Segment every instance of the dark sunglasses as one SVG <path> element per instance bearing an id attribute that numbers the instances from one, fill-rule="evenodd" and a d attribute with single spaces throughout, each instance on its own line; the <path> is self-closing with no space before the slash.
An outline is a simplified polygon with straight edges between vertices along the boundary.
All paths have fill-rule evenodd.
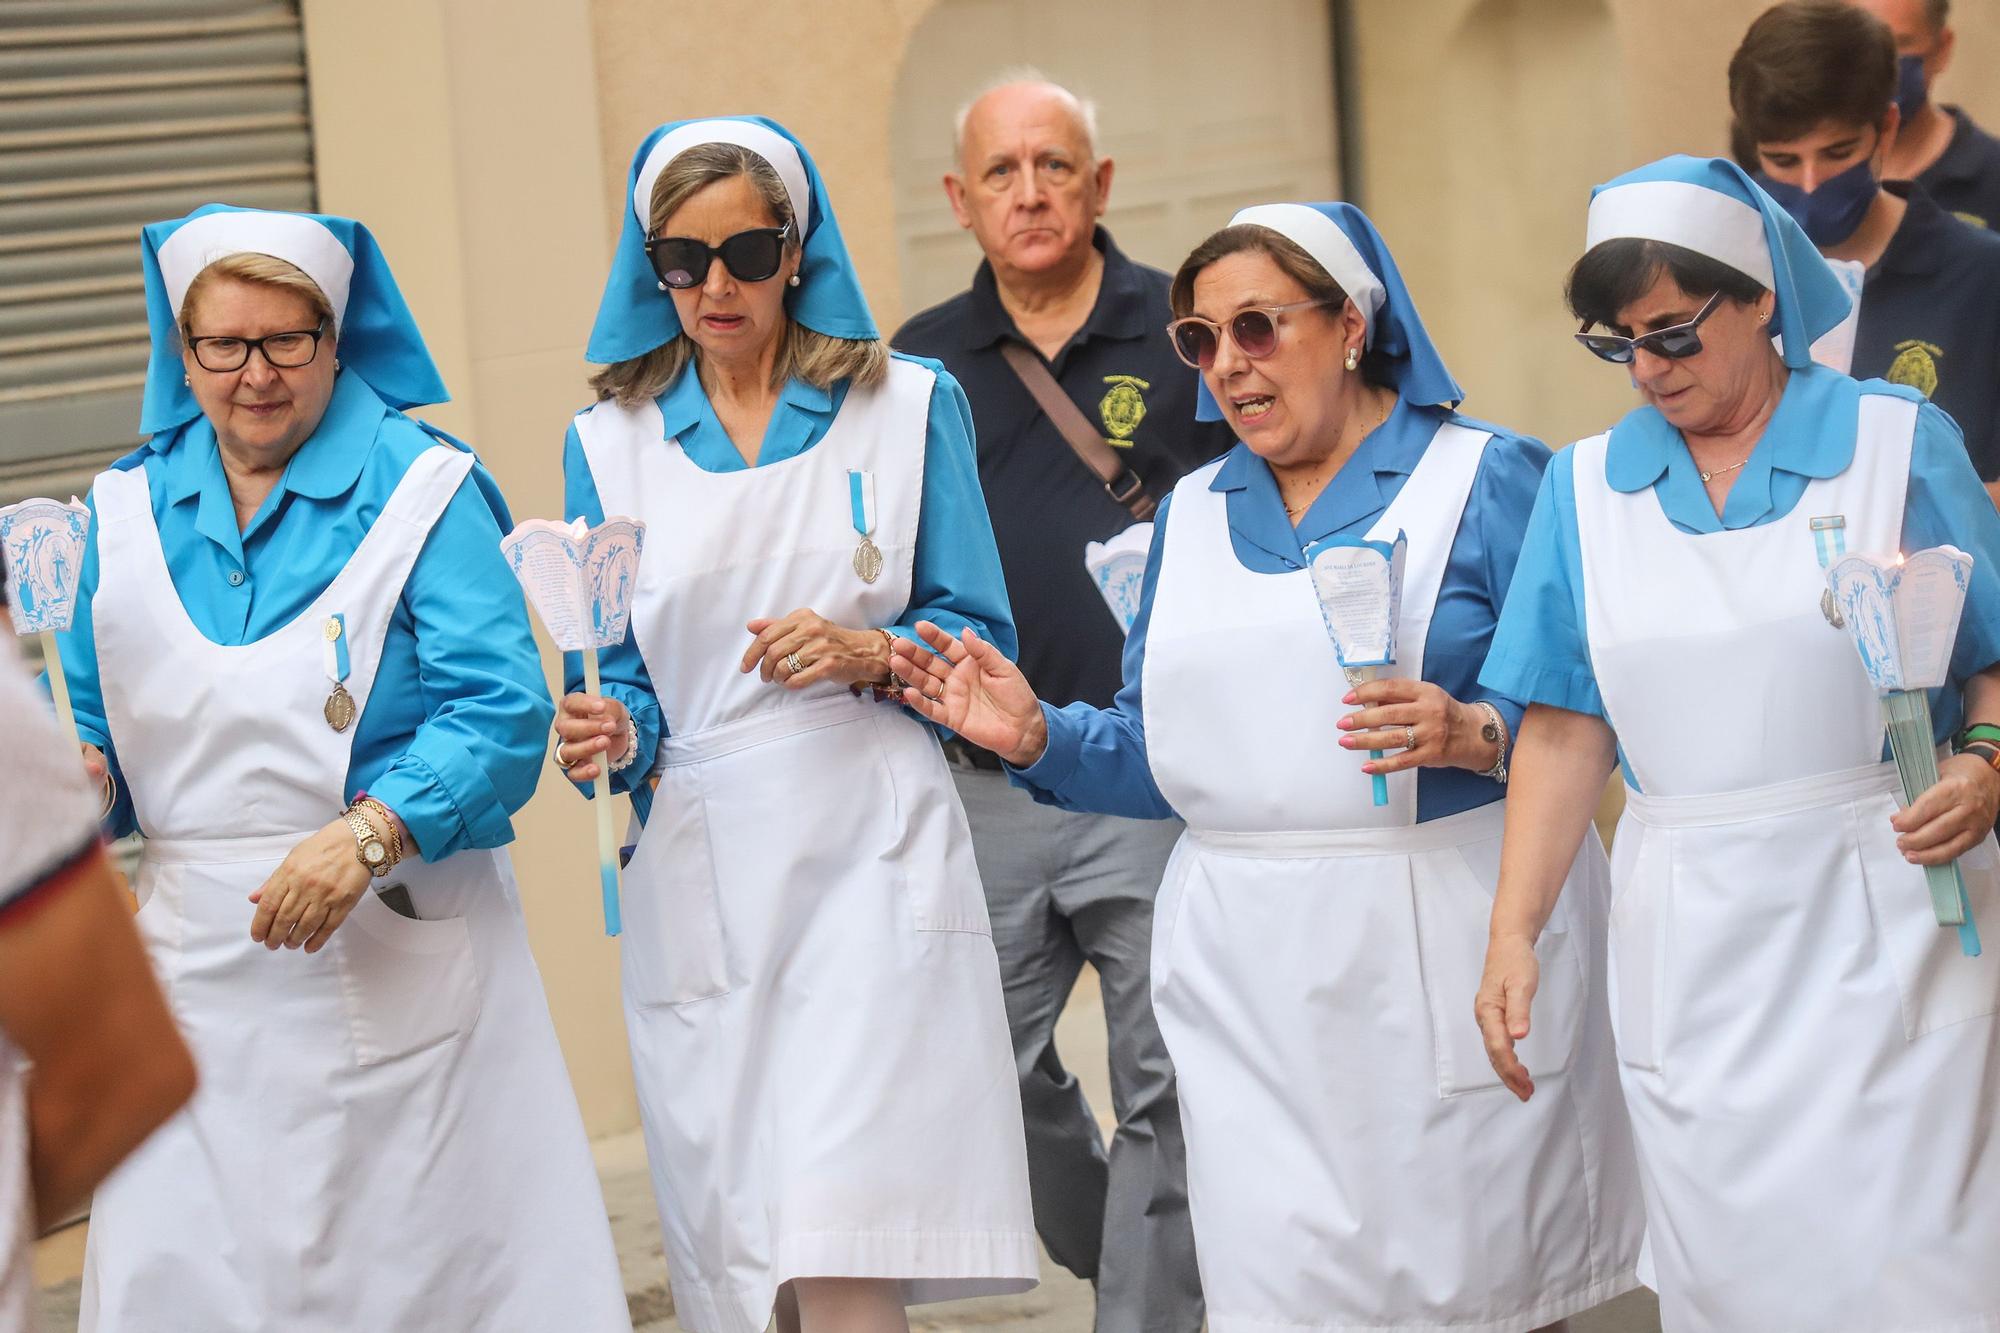
<path id="1" fill-rule="evenodd" d="M 1255 360 L 1271 356 L 1277 349 L 1279 316 L 1286 312 L 1333 303 L 1325 299 L 1310 299 L 1276 306 L 1246 308 L 1233 315 L 1226 326 L 1228 335 L 1245 357 Z M 1167 327 L 1174 350 L 1187 365 L 1199 370 L 1212 368 L 1224 331 L 1224 326 L 1198 316 L 1190 315 L 1173 321 Z"/>
<path id="2" fill-rule="evenodd" d="M 644 250 L 663 288 L 686 289 L 697 287 L 705 281 L 712 262 L 719 257 L 729 273 L 741 282 L 760 282 L 772 278 L 780 268 L 791 225 L 789 221 L 782 226 L 748 230 L 732 235 L 714 247 L 689 237 L 656 237 L 646 240 Z"/>
<path id="3" fill-rule="evenodd" d="M 1682 359 L 1699 353 L 1703 348 L 1698 329 L 1722 301 L 1723 293 L 1719 291 L 1710 297 L 1693 319 L 1684 323 L 1664 328 L 1636 337 L 1587 333 L 1592 321 L 1586 321 L 1575 337 L 1589 351 L 1606 361 L 1621 364 L 1631 363 L 1637 351 L 1642 349 L 1654 355 L 1669 359 Z"/>

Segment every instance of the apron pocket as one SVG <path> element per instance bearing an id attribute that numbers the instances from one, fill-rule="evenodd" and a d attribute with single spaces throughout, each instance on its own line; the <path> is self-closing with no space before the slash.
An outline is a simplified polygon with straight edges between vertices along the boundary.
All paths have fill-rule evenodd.
<path id="1" fill-rule="evenodd" d="M 384 903 L 371 885 L 334 936 L 343 1002 L 347 1011 L 357 1064 L 367 1068 L 466 1037 L 477 1022 L 481 1003 L 478 976 L 467 922 L 458 916 L 425 921 L 401 916 Z"/>
<path id="2" fill-rule="evenodd" d="M 1656 1073 L 1661 1067 L 1661 1021 L 1667 965 L 1666 911 L 1669 906 L 1673 832 L 1653 829 L 1627 817 L 1618 824 L 1609 929 L 1608 969 L 1615 1052 L 1622 1065 Z"/>
<path id="3" fill-rule="evenodd" d="M 1877 936 L 1898 988 L 1906 1039 L 1913 1041 L 1931 1031 L 2000 1013 L 2000 896 L 2000 853 L 1991 834 L 1958 860 L 1974 921 L 1984 937 L 1984 953 L 1978 957 L 1964 956 L 1956 928 L 1937 925 L 1922 868 L 1904 861 L 1889 838 L 1867 840 L 1860 863 Z M 1881 810 L 1866 806 L 1857 813 L 1863 821 L 1887 819 L 1888 801 Z"/>
<path id="4" fill-rule="evenodd" d="M 661 784 L 623 882 L 621 957 L 626 1002 L 637 1008 L 676 1006 L 728 994 L 727 955 L 706 804 L 699 790 L 699 765 L 672 771 Z"/>
<path id="5" fill-rule="evenodd" d="M 1422 979 L 1431 1022 L 1440 1098 L 1502 1087 L 1489 1059 L 1474 1014 L 1474 1003 L 1483 970 L 1494 898 L 1490 885 L 1497 877 L 1498 838 L 1469 847 L 1420 853 L 1409 857 Z M 1535 945 L 1541 976 L 1533 1003 L 1530 1035 L 1517 1045 L 1517 1056 L 1535 1079 L 1567 1069 L 1580 1030 L 1583 975 L 1563 912 L 1557 911 Z"/>
<path id="6" fill-rule="evenodd" d="M 970 828 L 943 752 L 924 724 L 900 709 L 895 712 L 879 711 L 868 718 L 882 766 L 881 790 L 894 826 L 888 833 L 894 844 L 886 859 L 910 896 L 915 929 L 922 932 L 955 932 L 991 936 L 988 906 L 973 854 Z M 871 795 L 855 790 L 848 799 L 869 800 Z"/>

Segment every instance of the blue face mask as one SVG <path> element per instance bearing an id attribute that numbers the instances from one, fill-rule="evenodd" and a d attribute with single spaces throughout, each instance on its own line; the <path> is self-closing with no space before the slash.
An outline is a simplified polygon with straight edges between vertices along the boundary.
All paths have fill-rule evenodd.
<path id="1" fill-rule="evenodd" d="M 1813 244 L 1823 249 L 1840 244 L 1856 231 L 1879 192 L 1879 185 L 1867 158 L 1823 181 L 1810 194 L 1800 187 L 1776 181 L 1764 172 L 1755 173 L 1756 182 L 1797 221 Z"/>
<path id="2" fill-rule="evenodd" d="M 1905 123 L 1926 104 L 1928 96 L 1927 76 L 1923 66 L 1924 56 L 1915 54 L 1907 54 L 1900 57 L 1898 63 L 1898 85 L 1894 100 Z"/>

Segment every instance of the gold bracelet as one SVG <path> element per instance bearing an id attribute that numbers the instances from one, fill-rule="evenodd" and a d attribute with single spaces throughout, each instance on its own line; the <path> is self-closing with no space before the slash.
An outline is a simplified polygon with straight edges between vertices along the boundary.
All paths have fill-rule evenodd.
<path id="1" fill-rule="evenodd" d="M 389 852 L 388 867 L 392 867 L 404 859 L 405 851 L 399 822 L 390 810 L 376 798 L 364 795 L 355 802 L 356 808 L 364 808 L 375 811 L 381 818 L 386 830 L 386 839 Z"/>

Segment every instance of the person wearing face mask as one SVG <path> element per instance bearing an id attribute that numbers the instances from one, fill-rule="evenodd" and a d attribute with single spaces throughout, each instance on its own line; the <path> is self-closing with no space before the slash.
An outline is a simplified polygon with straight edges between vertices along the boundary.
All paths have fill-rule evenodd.
<path id="1" fill-rule="evenodd" d="M 1037 801 L 1187 824 L 1159 890 L 1150 980 L 1157 1017 L 1179 1076 L 1199 1272 L 1214 1333 L 1352 1329 L 1507 1333 L 1553 1325 L 1632 1286 L 1640 1239 L 1638 1187 L 1612 1060 L 1601 969 L 1606 863 L 1594 842 L 1570 849 L 1563 916 L 1539 943 L 1548 1013 L 1527 1060 L 1547 1097 L 1519 1107 L 1488 1063 L 1470 1015 L 1497 863 L 1515 698 L 1475 684 L 1548 451 L 1536 442 L 1458 414 L 1462 394 L 1428 337 L 1386 244 L 1358 208 L 1329 202 L 1249 207 L 1192 252 L 1171 285 L 1174 347 L 1201 375 L 1202 415 L 1224 419 L 1240 441 L 1221 459 L 1187 475 L 1161 506 L 1115 705 L 1049 707 L 999 645 L 929 624 L 897 645 L 896 672 L 925 684 L 905 705 L 1002 756 Z M 1344 681 L 1306 565 L 1306 545 L 1333 537 L 1387 541 L 1407 537 L 1396 660 L 1381 680 Z"/>
<path id="2" fill-rule="evenodd" d="M 2000 235 L 1962 223 L 1937 206 L 1921 183 L 1880 180 L 1902 129 L 1892 97 L 1897 63 L 1890 30 L 1868 12 L 1837 0 L 1786 0 L 1755 19 L 1730 61 L 1728 78 L 1737 156 L 1770 195 L 1787 209 L 1826 258 L 1860 266 L 1859 314 L 1815 348 L 1821 359 L 1860 378 L 1878 377 L 1916 388 L 1959 423 L 1977 474 L 2000 499 Z M 1843 362 L 1835 344 L 1852 352 Z"/>
<path id="3" fill-rule="evenodd" d="M 1977 126 L 1963 108 L 1932 101 L 1931 90 L 1950 65 L 1957 35 L 1949 25 L 1950 0 L 1851 0 L 1883 20 L 1893 32 L 1898 56 L 1897 104 L 1902 128 L 1884 166 L 1885 176 L 1892 180 L 1916 180 L 1943 209 L 1974 225 L 2000 229 L 2000 140 Z"/>
<path id="4" fill-rule="evenodd" d="M 1944 687 L 1931 692 L 1936 741 L 2000 720 L 2000 517 L 1975 484 L 1952 420 L 1909 388 L 1851 378 L 1809 359 L 1810 344 L 1845 317 L 1848 296 L 1796 223 L 1733 162 L 1675 156 L 1629 172 L 1592 192 L 1585 249 L 1566 291 L 1586 348 L 1630 373 L 1645 400 L 1611 430 L 1558 451 L 1546 474 L 1481 682 L 1530 701 L 1517 751 L 1479 1017 L 1495 1067 L 1525 1101 L 1546 1091 L 1518 1059 L 1520 1035 L 1540 1031 L 1547 967 L 1535 945 L 1609 774 L 1622 771 L 1627 798 L 1614 846 L 1610 944 L 1616 1051 L 1644 1183 L 1652 1273 L 1665 1328 L 1683 1333 L 1877 1333 L 2000 1328 L 2000 1158 L 1991 1141 L 2000 1103 L 2000 949 L 1966 957 L 1958 932 L 1937 927 L 1921 866 L 1959 861 L 1978 923 L 2000 923 L 2000 853 L 1991 832 L 2000 797 L 2000 748 L 1971 738 L 1939 761 L 1940 779 L 1905 807 L 1875 693 L 1848 630 L 1828 623 L 1821 539 L 1839 518 L 1846 550 L 1886 558 L 1949 542 L 1975 560 Z"/>
<path id="5" fill-rule="evenodd" d="M 924 618 L 1014 642 L 1008 601 L 978 482 L 964 393 L 937 363 L 891 353 L 879 338 L 818 169 L 794 136 L 762 116 L 663 124 L 645 137 L 632 158 L 614 262 L 587 348 L 601 400 L 574 419 L 564 446 L 567 512 L 596 524 L 612 513 L 648 523 L 626 641 L 602 654 L 602 695 L 584 693 L 582 663 L 572 653 L 553 759 L 583 791 L 606 766 L 645 823 L 625 877 L 622 998 L 679 1322 L 694 1333 L 759 1333 L 775 1315 L 780 1333 L 907 1333 L 905 1305 L 1032 1288 L 1038 1274 L 1022 1126 L 997 961 L 967 826 L 936 736 L 891 702 L 890 641 Z"/>

